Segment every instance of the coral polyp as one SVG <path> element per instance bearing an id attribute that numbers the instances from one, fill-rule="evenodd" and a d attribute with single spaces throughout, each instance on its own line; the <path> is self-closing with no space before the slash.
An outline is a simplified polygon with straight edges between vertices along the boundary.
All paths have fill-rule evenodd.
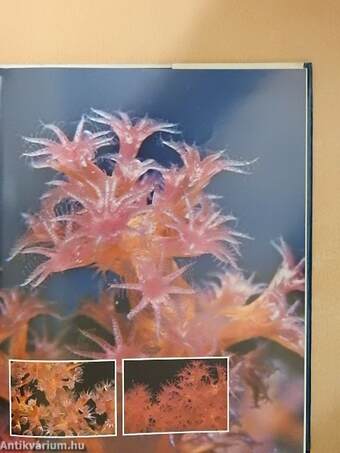
<path id="1" fill-rule="evenodd" d="M 163 247 L 172 249 L 176 255 L 185 257 L 200 256 L 206 254 L 210 254 L 214 256 L 222 262 L 230 264 L 237 269 L 237 256 L 239 253 L 239 240 L 236 238 L 247 238 L 247 236 L 232 229 L 226 226 L 226 223 L 236 219 L 232 216 L 223 216 L 208 199 L 202 199 L 201 204 L 195 208 L 188 207 L 188 212 L 186 217 L 177 217 L 171 212 L 168 213 L 169 219 L 166 224 L 167 227 L 177 232 L 177 237 L 171 238 L 165 238 L 162 244 Z M 189 200 L 185 199 L 188 205 Z"/>
<path id="2" fill-rule="evenodd" d="M 120 288 L 137 291 L 142 293 L 142 298 L 134 308 L 128 313 L 128 319 L 132 319 L 140 312 L 150 305 L 155 313 L 156 325 L 157 332 L 159 333 L 161 320 L 161 313 L 162 305 L 167 306 L 172 303 L 175 304 L 174 297 L 177 295 L 194 294 L 193 288 L 187 288 L 176 285 L 176 280 L 187 270 L 188 266 L 185 266 L 164 276 L 163 259 L 158 263 L 153 261 L 149 258 L 139 258 L 137 261 L 136 270 L 138 278 L 138 283 L 115 284 L 111 285 L 114 288 Z"/>
<path id="3" fill-rule="evenodd" d="M 161 132 L 176 133 L 175 124 L 164 122 L 159 122 L 146 117 L 133 122 L 125 112 L 117 112 L 116 114 L 112 114 L 96 109 L 91 109 L 96 116 L 89 116 L 92 121 L 106 125 L 108 125 L 118 138 L 120 147 L 119 159 L 126 161 L 133 160 L 137 155 L 140 147 L 144 140 L 151 135 L 157 132 Z"/>
<path id="4" fill-rule="evenodd" d="M 109 136 L 109 131 L 104 131 L 92 133 L 85 129 L 85 117 L 82 117 L 76 129 L 73 140 L 69 140 L 60 128 L 52 124 L 44 125 L 45 129 L 53 132 L 59 141 L 54 141 L 49 139 L 25 137 L 25 139 L 28 143 L 43 146 L 37 150 L 24 153 L 24 155 L 32 158 L 32 165 L 36 168 L 42 168 L 51 167 L 61 172 L 65 166 L 72 166 L 76 169 L 77 165 L 86 166 L 89 161 L 93 160 L 96 152 L 99 148 L 112 143 L 112 137 Z"/>

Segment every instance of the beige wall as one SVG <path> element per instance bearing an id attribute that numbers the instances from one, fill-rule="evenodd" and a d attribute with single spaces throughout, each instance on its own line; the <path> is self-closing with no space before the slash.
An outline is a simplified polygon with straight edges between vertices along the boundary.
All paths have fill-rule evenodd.
<path id="1" fill-rule="evenodd" d="M 314 235 L 313 356 L 312 453 L 331 453 L 340 451 L 340 359 L 340 273 L 338 269 L 340 248 L 340 212 L 339 208 L 340 178 L 340 120 L 338 112 L 340 101 L 340 0 L 126 0 L 0 0 L 0 63 L 115 63 L 230 62 L 312 61 L 314 67 L 314 100 L 315 136 L 314 159 Z"/>

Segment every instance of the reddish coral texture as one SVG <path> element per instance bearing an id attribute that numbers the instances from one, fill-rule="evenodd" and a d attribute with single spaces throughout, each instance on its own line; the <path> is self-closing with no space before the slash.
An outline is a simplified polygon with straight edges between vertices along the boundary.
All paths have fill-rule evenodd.
<path id="1" fill-rule="evenodd" d="M 0 318 L 2 348 L 5 361 L 7 354 L 15 358 L 116 358 L 119 371 L 121 359 L 127 357 L 177 357 L 231 355 L 231 434 L 199 437 L 199 443 L 208 447 L 197 450 L 198 437 L 178 436 L 171 444 L 181 451 L 219 451 L 233 442 L 253 451 L 267 451 L 278 438 L 299 446 L 302 434 L 300 413 L 302 406 L 299 398 L 285 399 L 282 394 L 302 395 L 301 379 L 291 382 L 292 389 L 288 389 L 287 367 L 271 369 L 272 360 L 266 346 L 275 343 L 281 346 L 278 350 L 302 357 L 304 352 L 304 330 L 300 295 L 304 290 L 304 260 L 296 262 L 288 245 L 281 239 L 273 244 L 281 258 L 281 264 L 269 283 L 258 283 L 238 267 L 241 241 L 248 236 L 235 229 L 235 218 L 218 207 L 218 194 L 209 194 L 206 189 L 213 177 L 222 172 L 249 173 L 253 163 L 232 160 L 219 151 L 200 150 L 194 145 L 168 139 L 178 131 L 175 125 L 146 118 L 134 119 L 121 112 L 113 114 L 94 109 L 91 115 L 83 116 L 71 138 L 53 123 L 45 126 L 46 136 L 25 138 L 29 145 L 25 154 L 35 168 L 51 168 L 58 174 L 41 198 L 41 206 L 39 212 L 25 214 L 26 232 L 13 248 L 10 259 L 20 254 L 41 257 L 40 263 L 22 284 L 35 289 L 24 293 L 14 289 L 1 291 Z M 31 320 L 41 315 L 58 316 L 55 309 L 40 300 L 37 293 L 41 284 L 55 274 L 71 269 L 91 267 L 104 274 L 109 271 L 120 277 L 110 288 L 105 288 L 99 301 L 85 301 L 72 316 L 83 315 L 95 322 L 94 330 L 72 331 L 72 336 L 35 335 Z M 154 159 L 140 159 L 139 152 L 144 140 L 154 134 L 161 134 L 164 149 L 177 154 L 182 163 L 166 167 Z M 221 270 L 200 284 L 191 284 L 187 278 L 190 272 L 189 265 L 180 266 L 177 258 L 185 259 L 191 265 L 203 255 L 213 256 Z M 265 427 L 255 427 L 253 407 L 262 409 L 255 419 L 272 413 L 273 401 L 277 402 L 276 408 Z M 129 310 L 127 315 L 115 313 L 120 291 L 126 291 Z M 233 348 L 246 340 L 255 340 L 252 351 L 241 353 Z M 98 330 L 99 326 L 114 335 L 113 342 Z M 6 372 L 0 375 L 5 389 Z M 62 318 L 67 330 L 69 319 Z"/>
<path id="2" fill-rule="evenodd" d="M 187 365 L 171 379 L 163 385 L 160 391 L 154 394 L 143 384 L 136 385 L 124 393 L 124 425 L 126 433 L 159 432 L 192 431 L 202 431 L 213 430 L 226 431 L 228 427 L 228 410 L 227 406 L 228 400 L 227 370 L 226 365 L 210 366 L 208 361 L 195 360 Z"/>
<path id="3" fill-rule="evenodd" d="M 114 382 L 102 382 L 97 384 L 94 389 L 77 393 L 75 388 L 76 384 L 82 381 L 83 370 L 81 364 L 69 362 L 65 363 L 19 362 L 12 362 L 11 371 L 11 388 L 12 432 L 17 435 L 38 436 L 86 436 L 115 433 L 115 397 Z M 99 423 L 99 416 L 103 417 Z"/>

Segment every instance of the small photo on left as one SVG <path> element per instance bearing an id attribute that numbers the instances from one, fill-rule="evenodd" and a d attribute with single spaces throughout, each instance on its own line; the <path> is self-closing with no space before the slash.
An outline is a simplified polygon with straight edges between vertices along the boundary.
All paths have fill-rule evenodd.
<path id="1" fill-rule="evenodd" d="M 116 365 L 114 360 L 70 361 L 52 361 L 14 360 L 10 359 L 9 364 L 10 412 L 11 423 L 9 432 L 13 436 L 38 437 L 79 437 L 116 436 L 117 425 L 116 406 Z"/>

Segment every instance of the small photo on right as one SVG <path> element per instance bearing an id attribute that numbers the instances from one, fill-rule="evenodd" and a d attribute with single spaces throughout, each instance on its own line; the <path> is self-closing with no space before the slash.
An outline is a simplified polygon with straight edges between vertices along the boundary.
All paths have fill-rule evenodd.
<path id="1" fill-rule="evenodd" d="M 206 358 L 192 358 L 126 359 L 123 364 L 123 435 L 179 433 L 228 431 L 229 427 L 228 404 L 229 379 L 228 374 L 228 357 Z"/>

